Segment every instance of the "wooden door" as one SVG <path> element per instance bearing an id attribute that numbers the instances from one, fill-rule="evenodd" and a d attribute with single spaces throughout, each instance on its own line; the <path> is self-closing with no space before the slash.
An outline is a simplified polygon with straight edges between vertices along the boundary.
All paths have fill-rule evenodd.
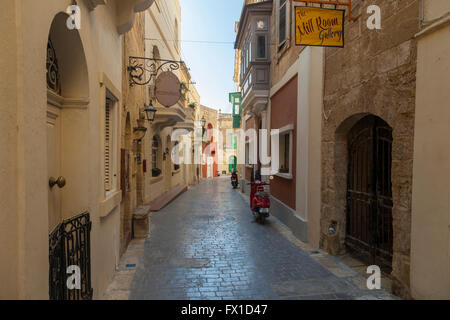
<path id="1" fill-rule="evenodd" d="M 349 161 L 347 195 L 347 212 L 346 243 L 348 247 L 361 253 L 363 258 L 367 258 L 369 263 L 385 266 L 391 268 L 392 262 L 393 231 L 392 224 L 392 209 L 393 205 L 391 177 L 392 149 L 392 129 L 381 119 L 374 116 L 368 116 L 357 123 L 351 131 L 348 138 L 349 148 Z"/>
<path id="2" fill-rule="evenodd" d="M 54 106 L 48 105 L 47 112 L 47 133 L 48 179 L 53 178 L 57 179 L 61 174 L 61 128 L 60 109 Z M 48 191 L 48 202 L 49 234 L 61 221 L 61 189 L 56 185 L 51 188 L 47 183 Z"/>

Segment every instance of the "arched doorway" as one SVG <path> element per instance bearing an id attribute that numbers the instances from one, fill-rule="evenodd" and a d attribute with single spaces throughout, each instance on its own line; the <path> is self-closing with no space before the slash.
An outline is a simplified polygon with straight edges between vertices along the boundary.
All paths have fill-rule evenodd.
<path id="1" fill-rule="evenodd" d="M 89 189 L 86 183 L 89 179 L 89 146 L 88 142 L 89 122 L 88 114 L 89 96 L 89 82 L 88 71 L 82 42 L 78 30 L 70 30 L 66 27 L 67 13 L 58 13 L 54 18 L 48 36 L 46 63 L 47 99 L 46 117 L 47 133 L 48 206 L 49 254 L 49 296 L 51 300 L 67 300 L 92 299 L 90 247 L 90 234 L 91 226 L 90 213 L 86 211 L 89 206 Z M 64 276 L 68 267 L 73 265 L 80 267 L 81 285 L 79 289 L 68 290 Z"/>
<path id="2" fill-rule="evenodd" d="M 81 213 L 89 206 L 86 200 L 88 194 L 82 194 L 79 190 L 87 190 L 84 184 L 88 177 L 85 175 L 89 150 L 86 141 L 85 131 L 88 127 L 89 80 L 86 60 L 80 36 L 77 30 L 68 30 L 66 26 L 67 14 L 60 13 L 55 16 L 50 29 L 48 39 L 46 64 L 47 72 L 46 78 L 47 82 L 47 141 L 48 175 L 49 181 L 59 181 L 48 189 L 48 199 L 49 231 L 53 230 L 61 221 L 72 217 L 77 213 Z"/>
<path id="3" fill-rule="evenodd" d="M 359 253 L 361 258 L 372 264 L 376 264 L 392 270 L 393 240 L 392 212 L 393 204 L 391 175 L 392 161 L 392 144 L 393 140 L 392 129 L 387 123 L 380 118 L 372 115 L 368 115 L 360 120 L 353 126 L 348 135 L 348 153 L 349 159 L 348 163 L 347 186 L 346 229 L 345 244 L 349 250 Z"/>

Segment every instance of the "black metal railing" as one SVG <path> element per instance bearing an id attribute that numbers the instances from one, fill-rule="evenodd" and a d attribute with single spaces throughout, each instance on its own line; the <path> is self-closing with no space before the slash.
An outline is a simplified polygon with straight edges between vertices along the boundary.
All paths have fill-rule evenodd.
<path id="1" fill-rule="evenodd" d="M 50 300 L 91 300 L 93 295 L 93 290 L 91 286 L 90 236 L 91 224 L 89 212 L 70 219 L 66 220 L 59 224 L 49 236 L 49 294 Z M 67 278 L 72 275 L 67 273 L 68 266 L 76 266 L 80 268 L 80 289 L 69 289 L 67 285 Z"/>

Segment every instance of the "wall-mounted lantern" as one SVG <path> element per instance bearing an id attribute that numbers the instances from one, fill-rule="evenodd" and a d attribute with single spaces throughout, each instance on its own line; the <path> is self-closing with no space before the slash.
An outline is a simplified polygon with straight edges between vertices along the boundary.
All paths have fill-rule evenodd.
<path id="1" fill-rule="evenodd" d="M 154 121 L 156 112 L 157 112 L 156 108 L 153 105 L 151 100 L 150 104 L 140 111 L 139 115 L 140 117 L 138 120 L 137 118 L 138 126 L 134 128 L 133 129 L 134 132 L 139 132 L 143 133 L 141 137 L 134 139 L 137 141 L 141 141 L 144 137 L 147 131 L 147 129 L 144 125 L 143 121 L 147 120 L 150 123 Z"/>
<path id="2" fill-rule="evenodd" d="M 157 110 L 153 105 L 152 102 L 152 100 L 150 100 L 150 104 L 146 107 L 145 107 L 144 111 L 146 116 L 146 120 L 150 122 L 150 123 L 154 121 Z"/>

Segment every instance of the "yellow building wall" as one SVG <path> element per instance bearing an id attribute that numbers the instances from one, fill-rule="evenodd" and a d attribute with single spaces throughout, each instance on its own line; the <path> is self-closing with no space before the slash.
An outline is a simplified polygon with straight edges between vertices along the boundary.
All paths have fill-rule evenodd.
<path id="1" fill-rule="evenodd" d="M 0 153 L 0 178 L 1 182 L 0 214 L 0 299 L 48 299 L 49 251 L 47 141 L 47 104 L 46 67 L 47 43 L 52 22 L 57 13 L 65 12 L 72 1 L 32 0 L 15 1 L 4 0 L 0 12 L 0 26 L 4 34 L 0 40 L 3 48 L 0 54 L 0 66 L 2 73 L 0 80 L 1 117 L 0 122 L 0 146 L 4 152 Z M 82 28 L 78 31 L 87 66 L 88 104 L 82 108 L 65 110 L 61 120 L 65 128 L 64 138 L 67 143 L 62 148 L 64 165 L 71 168 L 67 173 L 67 191 L 65 195 L 66 217 L 79 214 L 86 210 L 90 211 L 92 223 L 91 246 L 92 286 L 94 290 L 94 298 L 100 298 L 114 272 L 119 253 L 119 197 L 105 198 L 102 166 L 103 152 L 102 146 L 103 136 L 104 86 L 100 82 L 100 77 L 103 73 L 120 98 L 122 58 L 122 41 L 117 29 L 116 1 L 110 1 L 90 12 L 85 1 L 78 1 L 82 17 Z M 77 119 L 77 127 L 71 124 L 71 119 Z M 70 147 L 72 143 L 79 149 Z"/>
<path id="2" fill-rule="evenodd" d="M 3 103 L 0 104 L 0 112 L 2 116 L 0 120 L 0 145 L 2 149 L 0 153 L 0 178 L 2 182 L 0 186 L 0 279 L 2 285 L 0 292 L 0 299 L 19 296 L 18 275 L 18 239 L 18 182 L 17 176 L 18 162 L 18 147 L 19 133 L 17 129 L 17 124 L 20 116 L 18 108 L 15 107 L 18 96 L 17 88 L 18 80 L 18 58 L 17 54 L 19 39 L 17 33 L 21 31 L 16 29 L 15 13 L 18 4 L 13 0 L 4 0 L 0 12 L 0 30 L 11 30 L 5 33 L 0 39 L 0 44 L 3 49 L 0 60 L 0 69 L 2 73 L 0 80 L 0 98 Z"/>
<path id="3" fill-rule="evenodd" d="M 441 19 L 441 27 L 433 29 L 428 33 L 419 34 L 417 64 L 417 88 L 415 130 L 412 215 L 411 256 L 411 289 L 413 298 L 420 299 L 450 299 L 450 199 L 449 195 L 450 185 L 450 150 L 449 146 L 450 124 L 450 29 L 449 21 L 450 2 L 443 0 L 424 1 L 425 21 L 432 21 L 447 13 L 447 23 Z"/>

